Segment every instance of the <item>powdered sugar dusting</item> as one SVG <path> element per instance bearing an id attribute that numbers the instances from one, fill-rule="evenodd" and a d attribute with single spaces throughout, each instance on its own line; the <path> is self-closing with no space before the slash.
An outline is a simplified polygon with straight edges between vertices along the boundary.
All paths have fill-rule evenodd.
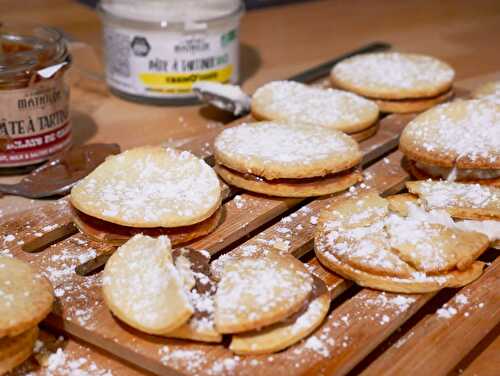
<path id="1" fill-rule="evenodd" d="M 451 159 L 455 160 L 458 167 L 471 168 L 471 164 L 478 162 L 481 168 L 498 168 L 500 160 L 500 106 L 492 104 L 486 101 L 474 100 L 456 101 L 440 105 L 418 116 L 407 125 L 402 135 L 402 142 L 409 145 L 413 145 L 416 151 L 435 152 L 448 155 Z"/>
<path id="2" fill-rule="evenodd" d="M 332 130 L 300 124 L 284 124 L 269 122 L 244 124 L 224 130 L 217 138 L 215 142 L 217 153 L 230 158 L 244 161 L 247 172 L 259 175 L 263 168 L 259 166 L 275 165 L 293 167 L 301 166 L 308 167 L 315 163 L 326 162 L 333 159 L 342 157 L 346 152 L 355 156 L 360 152 L 355 142 L 340 132 Z"/>
<path id="3" fill-rule="evenodd" d="M 217 205 L 220 199 L 220 183 L 214 171 L 202 160 L 187 152 L 181 152 L 171 149 L 147 147 L 131 150 L 109 158 L 92 173 L 82 180 L 73 188 L 72 199 L 77 201 L 81 210 L 91 213 L 97 212 L 101 217 L 112 222 L 118 219 L 120 224 L 131 225 L 144 224 L 150 226 L 168 226 L 171 220 L 175 220 L 175 225 L 192 224 L 193 218 L 204 216 Z"/>
<path id="4" fill-rule="evenodd" d="M 378 90 L 388 88 L 392 90 L 410 89 L 418 91 L 429 87 L 434 88 L 448 85 L 454 78 L 454 70 L 446 64 L 437 59 L 428 56 L 411 54 L 391 53 L 374 53 L 359 55 L 345 60 L 336 65 L 333 69 L 333 75 L 341 82 L 347 82 L 361 88 L 368 88 L 371 90 Z"/>
<path id="5" fill-rule="evenodd" d="M 350 125 L 365 122 L 369 119 L 375 120 L 379 111 L 376 104 L 352 93 L 333 89 L 324 89 L 307 86 L 300 83 L 289 81 L 274 81 L 259 88 L 252 97 L 252 106 L 272 120 L 285 120 L 335 128 L 348 131 Z"/>

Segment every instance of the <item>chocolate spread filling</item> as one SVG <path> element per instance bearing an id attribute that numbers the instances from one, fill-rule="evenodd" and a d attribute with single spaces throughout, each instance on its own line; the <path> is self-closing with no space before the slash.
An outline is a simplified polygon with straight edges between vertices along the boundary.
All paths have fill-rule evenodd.
<path id="1" fill-rule="evenodd" d="M 290 316 L 280 322 L 280 323 L 291 324 L 295 322 L 300 316 L 304 314 L 311 303 L 313 301 L 324 294 L 328 293 L 328 290 L 323 280 L 313 274 L 310 275 L 313 277 L 313 284 L 312 289 L 302 307 L 296 312 Z"/>
<path id="2" fill-rule="evenodd" d="M 217 289 L 216 282 L 211 273 L 209 264 L 210 258 L 202 253 L 190 248 L 178 248 L 173 250 L 172 255 L 175 262 L 178 257 L 183 256 L 189 260 L 191 269 L 195 280 L 195 284 L 193 288 L 194 292 L 199 295 L 207 295 L 211 296 L 215 295 L 216 289 Z M 212 313 L 205 311 L 201 311 L 196 309 L 193 314 L 192 318 L 199 319 L 209 317 Z"/>
<path id="3" fill-rule="evenodd" d="M 350 174 L 356 171 L 358 167 L 353 167 L 343 171 L 329 174 L 322 176 L 307 178 L 287 178 L 269 179 L 248 173 L 242 173 L 238 171 L 232 169 L 224 165 L 220 165 L 226 169 L 233 174 L 241 177 L 247 180 L 259 182 L 264 182 L 267 184 L 302 184 L 318 182 L 328 179 L 333 178 L 339 178 Z"/>

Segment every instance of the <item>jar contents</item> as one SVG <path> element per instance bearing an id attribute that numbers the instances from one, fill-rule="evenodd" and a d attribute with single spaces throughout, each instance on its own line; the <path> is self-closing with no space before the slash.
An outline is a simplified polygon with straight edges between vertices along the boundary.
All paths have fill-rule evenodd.
<path id="1" fill-rule="evenodd" d="M 69 90 L 64 81 L 64 73 L 70 65 L 69 53 L 62 37 L 56 30 L 47 27 L 20 25 L 0 24 L 0 167 L 16 167 L 32 165 L 45 161 L 58 152 L 68 147 L 71 141 L 71 125 L 69 119 Z"/>
<path id="2" fill-rule="evenodd" d="M 100 6 L 104 27 L 104 39 L 106 58 L 106 72 L 108 85 L 114 93 L 124 98 L 148 103 L 165 104 L 174 104 L 195 102 L 196 98 L 191 86 L 197 81 L 210 81 L 224 83 L 236 83 L 239 78 L 239 22 L 243 7 L 241 0 L 213 0 L 209 1 L 189 0 L 148 0 L 144 1 L 122 0 L 102 0 Z"/>

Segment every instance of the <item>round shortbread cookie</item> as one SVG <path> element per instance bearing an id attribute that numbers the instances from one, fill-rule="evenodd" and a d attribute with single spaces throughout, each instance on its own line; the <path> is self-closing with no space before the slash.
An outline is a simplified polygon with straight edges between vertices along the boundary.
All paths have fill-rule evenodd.
<path id="1" fill-rule="evenodd" d="M 313 289 L 306 303 L 301 311 L 283 321 L 257 331 L 242 333 L 233 336 L 229 347 L 234 353 L 244 355 L 250 354 L 255 355 L 272 353 L 283 350 L 309 335 L 322 323 L 328 312 L 330 305 L 330 298 L 328 290 L 324 282 L 319 278 L 313 275 L 314 283 Z"/>
<path id="2" fill-rule="evenodd" d="M 303 264 L 291 255 L 282 255 L 272 252 L 265 256 L 244 256 L 225 262 L 215 298 L 215 317 L 216 329 L 221 333 L 238 333 L 258 329 L 279 322 L 299 310 L 312 290 L 313 282 L 312 278 Z"/>
<path id="3" fill-rule="evenodd" d="M 435 97 L 425 98 L 392 100 L 374 99 L 375 103 L 379 106 L 380 111 L 386 113 L 406 113 L 421 112 L 426 110 L 439 104 L 451 100 L 455 94 L 452 90 L 448 90 L 448 91 Z"/>
<path id="4" fill-rule="evenodd" d="M 416 162 L 409 159 L 405 157 L 402 161 L 402 165 L 405 170 L 412 176 L 419 180 L 442 179 L 442 176 L 432 176 L 426 172 L 417 167 Z M 492 179 L 477 179 L 467 178 L 465 179 L 456 179 L 457 182 L 469 184 L 476 184 L 487 185 L 495 187 L 500 187 L 500 178 Z"/>
<path id="5" fill-rule="evenodd" d="M 0 256 L 0 338 L 7 336 L 11 337 L 16 336 L 23 332 L 34 327 L 48 315 L 51 310 L 54 298 L 51 284 L 46 278 L 41 275 L 36 273 L 29 265 L 19 260 L 10 257 Z"/>
<path id="6" fill-rule="evenodd" d="M 469 282 L 481 274 L 482 264 L 475 261 L 489 246 L 490 241 L 485 234 L 474 231 L 464 231 L 455 226 L 450 216 L 443 210 L 426 211 L 420 207 L 418 201 L 410 195 L 404 195 L 389 200 L 383 199 L 374 192 L 368 192 L 357 196 L 338 201 L 330 208 L 321 213 L 315 236 L 315 251 L 321 262 L 334 271 L 353 280 L 361 285 L 379 289 L 400 292 L 419 292 L 432 291 L 447 286 L 454 286 Z"/>
<path id="7" fill-rule="evenodd" d="M 259 120 L 269 120 L 311 124 L 340 130 L 348 133 L 361 131 L 371 126 L 378 119 L 379 111 L 377 106 L 372 102 L 355 94 L 335 89 L 326 89 L 308 86 L 297 82 L 289 81 L 273 81 L 259 88 L 252 97 L 251 110 L 254 117 Z"/>
<path id="8" fill-rule="evenodd" d="M 110 157 L 89 175 L 76 184 L 71 193 L 71 203 L 79 210 L 86 214 L 109 222 L 132 227 L 175 227 L 191 225 L 205 220 L 215 212 L 221 203 L 221 192 L 220 183 L 214 171 L 202 160 L 188 152 L 157 146 L 147 146 L 129 150 L 116 156 Z"/>
<path id="9" fill-rule="evenodd" d="M 192 225 L 170 228 L 161 227 L 151 228 L 130 227 L 114 224 L 85 214 L 75 209 L 72 210 L 74 224 L 82 233 L 97 241 L 117 246 L 122 245 L 134 235 L 141 234 L 156 237 L 163 235 L 167 235 L 171 242 L 172 246 L 176 246 L 187 243 L 193 240 L 209 234 L 215 230 L 221 222 L 222 216 L 222 207 L 208 218 L 198 223 Z"/>
<path id="10" fill-rule="evenodd" d="M 251 175 L 250 176 L 236 172 L 221 165 L 215 165 L 215 169 L 221 178 L 229 184 L 249 191 L 271 196 L 284 197 L 308 197 L 321 196 L 343 191 L 347 189 L 351 186 L 363 180 L 362 173 L 358 170 L 351 170 L 319 178 L 305 179 L 279 179 L 268 181 L 258 177 Z"/>
<path id="11" fill-rule="evenodd" d="M 339 63 L 332 69 L 331 76 L 332 83 L 337 87 L 354 92 L 367 97 L 381 99 L 403 99 L 429 97 L 434 97 L 450 89 L 455 75 L 454 70 L 447 64 L 442 61 L 432 57 L 423 55 L 392 52 L 381 53 L 363 54 L 352 57 Z"/>
<path id="12" fill-rule="evenodd" d="M 39 331 L 37 326 L 34 327 L 14 337 L 0 338 L 0 375 L 3 375 L 21 364 L 27 359 L 29 358 L 32 353 L 35 342 L 37 340 Z"/>
<path id="13" fill-rule="evenodd" d="M 214 143 L 214 155 L 217 162 L 222 165 L 243 173 L 248 173 L 270 179 L 288 178 L 293 179 L 318 177 L 342 171 L 354 167 L 360 163 L 362 156 L 357 142 L 342 132 L 332 129 L 302 124 L 291 124 L 272 122 L 257 122 L 244 124 L 226 129 L 219 134 Z"/>
<path id="14" fill-rule="evenodd" d="M 400 149 L 410 159 L 427 164 L 446 167 L 456 167 L 462 169 L 500 169 L 500 106 L 487 101 L 475 100 L 458 100 L 453 102 L 439 105 L 419 115 L 404 128 L 400 140 Z"/>
<path id="15" fill-rule="evenodd" d="M 132 327 L 150 334 L 163 334 L 171 331 L 181 326 L 188 321 L 194 311 L 184 287 L 182 277 L 174 266 L 171 253 L 171 245 L 167 235 L 154 238 L 141 235 L 136 235 L 118 249 L 107 262 L 103 274 L 103 296 L 107 306 L 117 317 Z"/>
<path id="16" fill-rule="evenodd" d="M 481 99 L 488 100 L 500 105 L 500 81 L 493 81 L 495 82 L 490 82 L 483 85 L 476 89 L 472 93 L 472 97 L 477 99 Z"/>

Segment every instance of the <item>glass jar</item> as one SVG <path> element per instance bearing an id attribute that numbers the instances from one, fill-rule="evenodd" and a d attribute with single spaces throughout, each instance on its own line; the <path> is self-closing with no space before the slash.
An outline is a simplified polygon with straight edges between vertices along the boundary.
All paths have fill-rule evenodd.
<path id="1" fill-rule="evenodd" d="M 126 99 L 153 104 L 187 104 L 196 102 L 196 97 L 192 91 L 192 84 L 198 81 L 213 81 L 223 83 L 237 83 L 239 79 L 239 28 L 240 18 L 244 8 L 241 0 L 101 0 L 99 7 L 104 27 L 104 40 L 107 83 L 113 93 Z"/>
<path id="2" fill-rule="evenodd" d="M 71 141 L 71 124 L 69 118 L 69 90 L 64 81 L 64 74 L 70 65 L 70 57 L 65 41 L 59 32 L 49 27 L 24 24 L 16 24 L 0 23 L 0 168 L 8 168 L 34 165 L 44 161 L 70 145 Z"/>

